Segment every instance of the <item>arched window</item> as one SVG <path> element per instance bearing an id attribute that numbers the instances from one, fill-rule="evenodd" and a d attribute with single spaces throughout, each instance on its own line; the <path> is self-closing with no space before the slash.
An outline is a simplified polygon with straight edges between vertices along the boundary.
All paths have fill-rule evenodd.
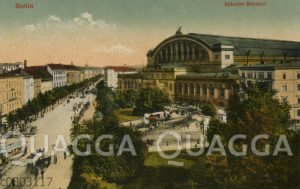
<path id="1" fill-rule="evenodd" d="M 173 59 L 171 56 L 172 49 L 172 45 L 168 45 L 168 62 L 171 63 Z"/>
<path id="2" fill-rule="evenodd" d="M 194 84 L 192 83 L 190 83 L 190 95 L 193 96 L 194 96 Z"/>
<path id="3" fill-rule="evenodd" d="M 187 95 L 188 93 L 188 84 L 186 83 L 184 83 L 184 95 Z"/>
<path id="4" fill-rule="evenodd" d="M 225 90 L 223 85 L 221 84 L 220 83 L 219 90 L 219 95 L 220 97 L 224 97 L 225 95 Z"/>
<path id="5" fill-rule="evenodd" d="M 128 81 L 128 89 L 132 88 L 131 87 L 131 83 L 132 82 Z"/>
<path id="6" fill-rule="evenodd" d="M 287 74 L 283 73 L 283 79 L 286 79 L 286 75 Z"/>
<path id="7" fill-rule="evenodd" d="M 200 85 L 201 84 L 197 83 L 196 92 L 197 96 L 200 96 Z"/>
<path id="8" fill-rule="evenodd" d="M 193 50 L 194 46 L 190 44 L 189 47 L 189 60 L 190 62 L 194 60 L 193 57 Z"/>
<path id="9" fill-rule="evenodd" d="M 205 84 L 204 83 L 202 89 L 203 87 L 202 91 L 203 89 L 203 96 L 207 96 L 207 85 Z"/>
<path id="10" fill-rule="evenodd" d="M 179 83 L 177 89 L 178 94 L 181 95 L 182 95 L 182 85 L 183 84 Z"/>
<path id="11" fill-rule="evenodd" d="M 214 95 L 214 84 L 210 84 L 209 90 L 209 94 L 212 98 Z"/>
<path id="12" fill-rule="evenodd" d="M 207 57 L 206 51 L 205 50 L 201 50 L 202 57 L 201 58 L 202 61 L 205 61 Z"/>
<path id="13" fill-rule="evenodd" d="M 162 48 L 163 61 L 162 63 L 166 63 L 167 62 L 167 58 L 165 57 L 167 57 L 167 53 L 165 47 L 163 50 Z"/>
<path id="14" fill-rule="evenodd" d="M 199 58 L 200 60 L 199 55 L 199 47 L 197 46 L 195 46 L 195 61 L 196 63 L 199 62 Z"/>
<path id="15" fill-rule="evenodd" d="M 187 60 L 187 50 L 188 46 L 187 48 L 187 43 L 183 43 L 183 59 L 185 63 Z"/>
<path id="16" fill-rule="evenodd" d="M 177 61 L 176 56 L 177 56 L 176 53 L 176 44 L 173 44 L 172 47 L 173 51 L 173 55 L 172 59 L 173 57 L 173 62 L 176 62 Z"/>
<path id="17" fill-rule="evenodd" d="M 181 48 L 181 43 L 179 43 L 177 44 L 178 52 L 178 58 L 179 62 L 182 60 L 182 56 L 180 55 L 182 55 L 181 51 L 182 53 Z"/>

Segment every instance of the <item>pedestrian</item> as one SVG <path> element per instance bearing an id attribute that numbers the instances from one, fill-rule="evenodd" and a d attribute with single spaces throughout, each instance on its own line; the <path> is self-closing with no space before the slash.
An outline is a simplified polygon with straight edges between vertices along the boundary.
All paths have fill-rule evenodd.
<path id="1" fill-rule="evenodd" d="M 66 153 L 66 149 L 64 152 L 64 159 L 66 159 L 67 154 Z"/>
<path id="2" fill-rule="evenodd" d="M 11 182 L 11 186 L 14 187 L 16 185 L 15 180 L 15 178 L 13 178 Z"/>
<path id="3" fill-rule="evenodd" d="M 44 175 L 44 169 L 42 169 L 41 172 L 41 177 L 43 181 Z"/>
<path id="4" fill-rule="evenodd" d="M 53 163 L 56 164 L 57 162 L 57 158 L 55 154 L 54 153 L 53 159 Z"/>

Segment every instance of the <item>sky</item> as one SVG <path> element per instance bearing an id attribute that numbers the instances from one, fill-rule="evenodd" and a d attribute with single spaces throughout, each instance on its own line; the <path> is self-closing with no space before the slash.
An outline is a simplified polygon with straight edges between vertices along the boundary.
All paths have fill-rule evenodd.
<path id="1" fill-rule="evenodd" d="M 182 26 L 183 33 L 198 33 L 245 37 L 300 41 L 300 0 L 266 0 L 267 5 L 262 7 L 224 7 L 225 0 L 17 0 L 0 0 L 0 62 L 15 62 L 27 59 L 29 65 L 42 65 L 48 63 L 61 63 L 68 64 L 72 62 L 77 65 L 103 66 L 110 65 L 147 65 L 146 53 L 164 39 L 175 34 L 178 27 Z M 34 9 L 15 9 L 16 3 L 30 3 L 34 5 Z M 265 0 L 255 0 L 263 2 Z M 247 2 L 241 0 L 238 2 Z"/>

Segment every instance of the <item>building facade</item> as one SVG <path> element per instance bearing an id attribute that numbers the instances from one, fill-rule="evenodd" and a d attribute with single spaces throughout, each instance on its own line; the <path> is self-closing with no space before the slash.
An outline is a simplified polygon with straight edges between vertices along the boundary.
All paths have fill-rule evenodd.
<path id="1" fill-rule="evenodd" d="M 23 93 L 23 104 L 26 104 L 28 101 L 33 99 L 34 97 L 34 80 L 33 76 L 29 74 L 25 71 L 23 70 L 25 69 L 17 69 L 9 72 L 8 74 L 17 76 L 21 76 L 23 80 L 24 84 L 23 83 L 24 88 Z"/>
<path id="2" fill-rule="evenodd" d="M 118 75 L 121 74 L 133 74 L 138 72 L 134 69 L 126 66 L 109 66 L 104 69 L 104 77 L 108 87 L 115 89 L 118 87 Z"/>
<path id="3" fill-rule="evenodd" d="M 64 66 L 65 65 L 59 64 L 47 64 L 47 68 L 48 72 L 52 75 L 53 79 L 53 88 L 66 86 L 67 84 L 67 75 L 66 70 Z"/>
<path id="4" fill-rule="evenodd" d="M 34 97 L 34 80 L 32 76 L 28 75 L 27 76 L 23 76 L 24 86 L 24 99 L 23 104 L 26 104 L 28 101 L 33 99 Z"/>
<path id="5" fill-rule="evenodd" d="M 24 69 L 24 63 L 22 62 L 18 62 L 14 63 L 0 63 L 0 68 L 2 71 L 0 72 L 5 73 L 15 70 L 20 69 Z M 26 63 L 26 59 L 24 62 Z"/>
<path id="6" fill-rule="evenodd" d="M 262 88 L 271 89 L 276 91 L 275 97 L 281 101 L 287 101 L 291 106 L 291 118 L 296 122 L 294 123 L 300 124 L 300 63 L 291 63 L 287 64 L 280 64 L 258 65 L 245 67 L 241 67 L 239 73 L 241 77 L 241 81 L 243 85 L 247 87 L 251 85 L 255 85 Z"/>
<path id="7" fill-rule="evenodd" d="M 6 115 L 15 110 L 22 107 L 24 99 L 24 93 L 23 95 L 24 87 L 24 82 L 22 77 L 21 76 L 7 75 L 1 75 L 0 78 L 0 111 L 2 116 Z"/>
<path id="8" fill-rule="evenodd" d="M 103 68 L 99 67 L 82 66 L 76 66 L 81 72 L 81 81 L 87 79 L 89 79 L 98 75 L 102 75 L 101 74 L 103 75 Z"/>
<path id="9" fill-rule="evenodd" d="M 251 65 L 269 63 L 285 63 L 299 61 L 300 59 L 300 43 L 298 42 L 274 40 L 260 39 L 250 38 L 234 37 L 200 34 L 192 33 L 186 34 L 182 34 L 181 31 L 177 31 L 175 35 L 164 40 L 153 49 L 147 53 L 148 65 L 158 65 L 156 64 L 165 65 L 172 65 L 176 64 L 192 66 L 196 68 L 203 64 L 202 70 L 205 64 L 214 69 L 227 67 L 233 63 L 241 65 Z"/>
<path id="10" fill-rule="evenodd" d="M 80 82 L 82 78 L 82 71 L 81 73 L 80 69 L 73 65 L 64 65 L 65 69 L 66 69 L 67 81 L 67 85 L 70 85 L 75 84 Z"/>
<path id="11" fill-rule="evenodd" d="M 217 106 L 227 106 L 230 95 L 237 91 L 240 80 L 238 66 L 246 66 L 271 63 L 287 63 L 300 60 L 300 42 L 259 39 L 222 36 L 191 33 L 187 34 L 182 34 L 179 28 L 176 34 L 162 41 L 154 48 L 148 51 L 147 56 L 147 67 L 138 73 L 125 75 L 120 73 L 118 76 L 118 92 L 122 93 L 127 90 L 139 90 L 149 87 L 155 87 L 164 91 L 172 100 L 188 102 L 211 101 Z"/>
<path id="12" fill-rule="evenodd" d="M 223 107 L 228 105 L 229 99 L 232 94 L 238 89 L 239 85 L 239 76 L 235 74 L 227 73 L 215 73 L 211 74 L 210 73 L 206 74 L 198 74 L 182 75 L 177 77 L 176 82 L 176 101 L 188 102 L 192 104 L 195 103 L 199 103 L 205 101 L 209 101 L 219 107 Z"/>
<path id="13" fill-rule="evenodd" d="M 36 97 L 41 93 L 41 89 L 42 79 L 40 78 L 35 78 L 34 81 L 34 97 Z"/>
<path id="14" fill-rule="evenodd" d="M 46 66 L 31 66 L 25 68 L 24 71 L 33 77 L 34 81 L 34 97 L 36 97 L 40 94 L 38 93 L 44 93 L 49 90 L 52 90 L 53 87 L 52 76 L 48 71 Z"/>
<path id="15" fill-rule="evenodd" d="M 51 91 L 53 88 L 53 81 L 51 80 L 45 80 L 43 81 L 42 79 L 41 84 L 41 93 L 43 94 L 48 91 Z"/>

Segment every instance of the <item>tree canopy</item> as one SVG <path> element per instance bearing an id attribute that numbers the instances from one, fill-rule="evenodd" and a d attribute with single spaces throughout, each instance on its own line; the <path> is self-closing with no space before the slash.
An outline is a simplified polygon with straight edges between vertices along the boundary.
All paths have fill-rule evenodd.
<path id="1" fill-rule="evenodd" d="M 101 111 L 104 115 L 102 119 L 93 119 L 80 123 L 75 123 L 71 131 L 71 137 L 73 139 L 82 134 L 91 136 L 90 138 L 85 140 L 80 140 L 77 146 L 80 151 L 87 151 L 87 145 L 91 145 L 91 155 L 85 156 L 75 155 L 73 166 L 73 177 L 69 188 L 103 188 L 112 189 L 119 188 L 119 184 L 125 182 L 130 178 L 135 176 L 142 167 L 147 153 L 147 148 L 145 144 L 142 140 L 141 134 L 131 128 L 124 127 L 120 127 L 118 119 L 113 110 L 116 108 L 115 95 L 111 89 L 106 86 L 104 82 L 101 82 L 96 86 L 97 90 L 97 95 L 96 100 L 98 105 L 97 107 L 97 111 Z M 120 151 L 123 147 L 121 145 L 125 136 L 128 136 L 133 145 L 136 154 L 134 154 L 130 151 Z M 96 151 L 96 147 L 98 147 L 105 152 L 110 152 L 111 149 L 113 153 L 107 156 L 100 154 Z M 103 139 L 98 146 L 96 145 L 97 138 L 104 135 L 109 135 L 112 137 Z"/>
<path id="2" fill-rule="evenodd" d="M 213 177 L 216 183 L 220 183 L 220 188 L 228 188 L 232 189 L 237 188 L 258 188 L 262 189 L 279 188 L 299 188 L 300 179 L 299 174 L 299 168 L 300 164 L 299 151 L 296 146 L 299 145 L 299 132 L 293 131 L 289 129 L 290 117 L 290 106 L 285 102 L 280 101 L 274 97 L 274 92 L 256 88 L 252 88 L 247 91 L 247 98 L 241 101 L 237 95 L 233 96 L 227 109 L 228 115 L 227 124 L 216 121 L 212 121 L 208 132 L 210 139 L 212 134 L 217 134 L 221 135 L 223 143 L 228 144 L 231 137 L 237 134 L 245 134 L 247 139 L 239 140 L 233 145 L 237 151 L 241 151 L 243 145 L 248 145 L 247 155 L 238 157 L 228 153 L 226 157 L 215 154 L 207 158 L 208 162 L 213 171 Z M 286 136 L 294 154 L 290 157 L 286 152 L 282 152 L 275 156 L 272 155 L 280 135 Z M 266 140 L 260 140 L 256 147 L 259 151 L 264 151 L 266 145 L 270 145 L 270 155 L 266 156 L 259 156 L 250 151 L 251 142 L 254 137 L 261 134 L 265 134 L 270 137 Z"/>
<path id="3" fill-rule="evenodd" d="M 166 105 L 169 105 L 171 101 L 170 100 L 167 94 L 165 94 L 162 90 L 150 88 L 145 88 L 147 89 L 140 90 L 136 99 L 134 111 L 135 116 L 136 115 L 142 115 L 145 113 L 150 113 L 158 111 L 162 111 Z"/>

